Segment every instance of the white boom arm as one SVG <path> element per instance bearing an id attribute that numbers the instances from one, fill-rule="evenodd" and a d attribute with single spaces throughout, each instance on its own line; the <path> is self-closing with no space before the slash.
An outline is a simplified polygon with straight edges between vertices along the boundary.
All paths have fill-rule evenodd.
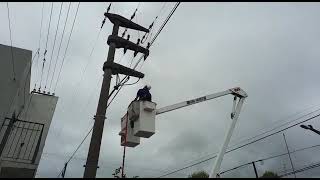
<path id="1" fill-rule="evenodd" d="M 247 96 L 246 92 L 241 89 L 241 88 L 237 87 L 222 92 L 216 93 L 209 95 L 186 101 L 163 107 L 156 110 L 156 115 L 164 113 L 171 111 L 188 106 L 198 103 L 217 98 L 223 96 L 231 94 L 235 96 L 233 103 L 232 111 L 231 116 L 232 122 L 226 134 L 224 142 L 221 148 L 217 157 L 213 168 L 210 174 L 210 178 L 213 178 L 218 176 L 222 160 L 229 143 L 237 120 L 239 116 L 241 108 L 243 104 L 244 100 Z M 236 103 L 237 99 L 238 96 L 239 97 L 239 101 L 240 102 Z"/>
<path id="2" fill-rule="evenodd" d="M 160 114 L 174 110 L 188 106 L 205 101 L 217 98 L 223 96 L 227 95 L 232 94 L 238 97 L 243 98 L 247 97 L 247 95 L 241 88 L 237 87 L 238 88 L 233 88 L 225 91 L 212 94 L 194 99 L 186 101 L 163 107 L 156 110 L 156 115 Z"/>

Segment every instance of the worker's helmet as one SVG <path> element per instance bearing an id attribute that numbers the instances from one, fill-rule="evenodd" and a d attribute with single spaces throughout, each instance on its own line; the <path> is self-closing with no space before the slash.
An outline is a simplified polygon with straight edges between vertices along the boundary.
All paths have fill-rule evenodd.
<path id="1" fill-rule="evenodd" d="M 147 89 L 150 90 L 151 88 L 151 86 L 150 85 L 146 85 Z"/>

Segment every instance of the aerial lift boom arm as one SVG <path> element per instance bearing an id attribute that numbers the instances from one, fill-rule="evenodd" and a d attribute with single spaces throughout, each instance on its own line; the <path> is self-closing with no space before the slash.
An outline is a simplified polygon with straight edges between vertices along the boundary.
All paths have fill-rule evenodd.
<path id="1" fill-rule="evenodd" d="M 167 106 L 160 108 L 156 110 L 156 115 L 171 111 L 188 106 L 198 103 L 213 99 L 224 96 L 229 94 L 234 95 L 233 105 L 232 110 L 231 117 L 232 121 L 226 134 L 223 145 L 222 146 L 216 159 L 215 162 L 214 166 L 210 174 L 210 178 L 214 178 L 219 176 L 219 172 L 223 157 L 225 153 L 231 138 L 235 125 L 240 113 L 244 100 L 247 96 L 246 92 L 241 89 L 241 88 L 237 87 L 225 91 L 212 94 L 194 99 Z M 237 98 L 239 98 L 238 104 L 237 102 Z"/>
<path id="2" fill-rule="evenodd" d="M 237 97 L 244 98 L 248 97 L 247 96 L 246 92 L 241 89 L 242 88 L 237 87 L 225 91 L 216 93 L 201 97 L 190 100 L 185 101 L 171 105 L 160 108 L 156 110 L 156 115 L 171 111 L 188 106 L 205 101 L 217 98 L 223 96 L 231 94 Z M 234 107 L 233 108 L 234 110 Z"/>

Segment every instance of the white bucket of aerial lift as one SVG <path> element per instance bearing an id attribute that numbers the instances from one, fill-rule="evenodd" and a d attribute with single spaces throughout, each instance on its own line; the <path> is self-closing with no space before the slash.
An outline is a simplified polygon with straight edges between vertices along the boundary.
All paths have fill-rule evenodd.
<path id="1" fill-rule="evenodd" d="M 156 103 L 148 101 L 133 101 L 129 106 L 128 110 L 129 116 L 129 120 L 134 122 L 133 134 L 138 137 L 148 138 L 152 136 L 155 132 L 155 125 L 156 107 Z"/>
<path id="2" fill-rule="evenodd" d="M 120 130 L 119 134 L 121 137 L 121 146 L 132 147 L 134 147 L 140 144 L 140 137 L 134 136 L 133 131 L 134 130 L 130 127 L 130 123 L 128 122 L 127 134 L 126 141 L 125 140 L 126 124 L 127 116 L 128 118 L 127 113 L 121 118 L 121 132 Z"/>
<path id="3" fill-rule="evenodd" d="M 129 106 L 128 108 L 129 120 L 130 121 L 134 121 L 138 120 L 140 113 L 139 114 L 140 108 L 140 104 L 136 102 L 141 102 L 139 101 L 132 101 Z"/>

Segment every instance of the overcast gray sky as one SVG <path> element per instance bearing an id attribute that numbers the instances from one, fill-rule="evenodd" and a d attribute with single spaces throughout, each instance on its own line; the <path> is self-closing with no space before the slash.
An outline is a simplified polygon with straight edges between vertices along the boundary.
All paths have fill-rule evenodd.
<path id="1" fill-rule="evenodd" d="M 157 103 L 157 108 L 238 86 L 245 90 L 248 94 L 233 135 L 230 146 L 315 110 L 320 106 L 318 71 L 320 52 L 320 23 L 320 3 L 232 3 L 228 2 L 210 3 L 200 3 L 182 2 L 153 45 L 150 49 L 150 55 L 140 70 L 146 75 L 144 79 L 132 86 L 125 86 L 107 111 L 107 119 L 105 125 L 97 177 L 111 177 L 114 169 L 120 167 L 122 160 L 122 149 L 118 133 L 120 129 L 120 120 L 139 88 L 147 83 L 152 85 L 153 101 Z M 96 44 L 92 57 L 89 56 L 103 19 L 103 14 L 110 3 L 94 2 L 81 3 L 59 82 L 55 93 L 59 98 L 37 174 L 38 177 L 56 177 L 67 159 L 92 126 L 102 79 L 102 66 L 108 52 L 107 38 L 112 29 L 112 24 L 107 20 Z M 156 133 L 150 139 L 142 139 L 139 146 L 127 149 L 126 170 L 127 176 L 155 177 L 213 155 L 218 151 L 229 123 L 233 97 L 227 96 L 160 115 L 156 119 Z M 9 3 L 13 46 L 31 50 L 35 53 L 38 47 L 40 28 L 42 3 Z M 262 158 L 287 152 L 280 132 L 279 134 L 240 149 L 226 155 L 222 164 L 222 170 Z M 303 130 L 297 126 L 285 131 L 290 150 L 320 144 L 320 140 L 317 134 Z M 160 11 L 164 3 L 160 2 L 141 2 L 136 16 L 139 24 L 148 27 Z M 89 144 L 89 137 L 68 166 L 66 177 L 82 177 Z M 315 148 L 292 154 L 295 170 L 320 160 L 319 149 Z M 268 160 L 261 164 L 257 164 L 258 173 L 262 174 L 265 170 L 290 171 L 290 163 L 287 156 Z M 2 23 L 0 30 L 0 44 L 10 45 L 6 3 L 2 2 L 0 6 L 0 19 Z M 114 2 L 110 11 L 129 18 L 137 6 L 139 2 Z M 55 2 L 54 6 L 47 50 L 47 60 L 52 52 L 54 34 L 58 19 L 60 3 Z M 45 2 L 42 35 L 40 47 L 40 61 L 43 57 L 49 20 L 51 3 Z M 57 65 L 59 70 L 77 5 L 75 1 L 71 6 L 69 17 Z M 211 170 L 214 160 L 204 163 L 168 176 L 169 177 L 185 177 L 197 170 Z M 255 177 L 251 165 L 226 174 L 225 177 Z M 175 3 L 165 3 L 154 28 L 156 32 L 173 7 Z M 53 57 L 57 54 L 57 45 L 60 41 L 68 4 L 64 3 Z M 115 61 L 129 67 L 133 52 L 128 52 L 121 60 L 123 49 L 117 51 Z M 31 88 L 39 81 L 41 64 L 35 61 L 32 68 Z M 300 177 L 320 177 L 319 167 L 296 175 Z M 144 34 L 129 30 L 133 42 Z M 320 130 L 319 118 L 308 122 Z M 317 114 L 318 111 L 303 118 Z M 48 64 L 44 70 L 46 76 Z M 121 28 L 119 35 L 123 32 Z"/>

